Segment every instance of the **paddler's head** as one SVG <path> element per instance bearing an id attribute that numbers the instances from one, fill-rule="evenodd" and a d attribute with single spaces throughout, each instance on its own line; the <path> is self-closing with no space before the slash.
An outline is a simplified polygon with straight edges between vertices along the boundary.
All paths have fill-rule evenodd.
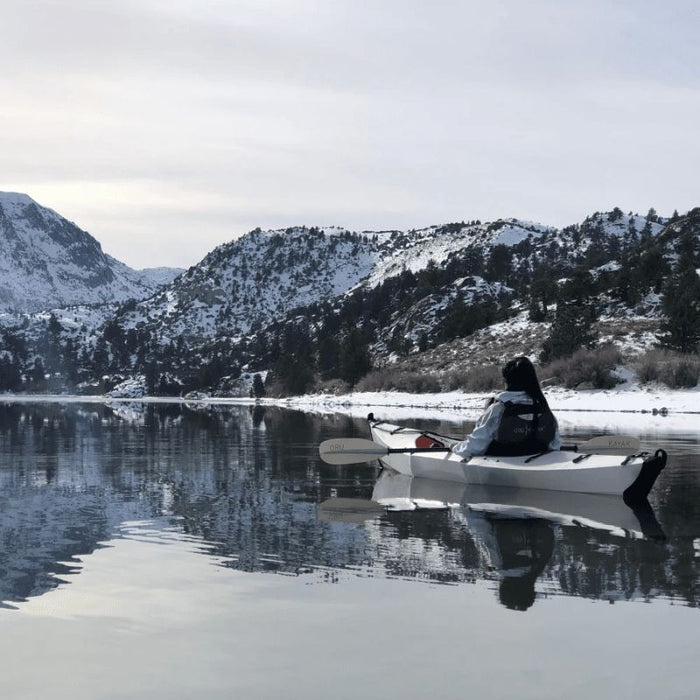
<path id="1" fill-rule="evenodd" d="M 527 356 L 519 356 L 507 362 L 502 371 L 507 391 L 524 391 L 536 402 L 546 402 L 541 389 L 534 366 Z"/>

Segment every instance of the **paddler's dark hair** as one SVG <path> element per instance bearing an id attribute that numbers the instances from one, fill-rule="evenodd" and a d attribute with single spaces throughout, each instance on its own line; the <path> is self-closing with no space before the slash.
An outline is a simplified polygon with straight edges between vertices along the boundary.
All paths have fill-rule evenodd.
<path id="1" fill-rule="evenodd" d="M 548 406 L 546 399 L 541 389 L 534 366 L 527 356 L 519 356 L 507 362 L 502 371 L 507 390 L 514 391 L 525 391 L 535 403 L 544 406 Z"/>

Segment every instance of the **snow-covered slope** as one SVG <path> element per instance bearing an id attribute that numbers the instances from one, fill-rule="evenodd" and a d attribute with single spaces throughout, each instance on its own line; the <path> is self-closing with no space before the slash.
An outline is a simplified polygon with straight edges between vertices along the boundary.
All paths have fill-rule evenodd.
<path id="1" fill-rule="evenodd" d="M 381 242 L 379 259 L 365 283 L 372 286 L 405 270 L 416 272 L 426 268 L 430 261 L 440 265 L 448 261 L 453 255 L 466 249 L 478 247 L 485 252 L 497 245 L 511 246 L 529 239 L 538 240 L 547 234 L 557 234 L 557 229 L 539 224 L 512 219 L 488 223 L 450 224 L 403 232 L 397 231 L 393 232 Z"/>
<path id="2" fill-rule="evenodd" d="M 283 315 L 293 309 L 332 299 L 349 291 L 361 284 L 373 287 L 405 270 L 416 272 L 427 267 L 429 263 L 443 264 L 459 251 L 472 247 L 485 251 L 498 244 L 512 245 L 523 240 L 557 234 L 555 228 L 513 220 L 487 224 L 452 224 L 407 231 L 352 232 L 341 228 L 312 228 L 300 227 L 271 231 L 255 230 L 237 240 L 219 247 L 160 292 L 120 319 L 126 328 L 144 324 L 171 338 L 179 336 L 206 337 L 217 335 L 237 336 Z"/>
<path id="3" fill-rule="evenodd" d="M 104 253 L 97 240 L 52 210 L 39 205 L 26 194 L 0 192 L 0 311 L 26 312 L 85 303 L 92 304 L 146 298 L 156 291 L 160 285 L 142 273 L 137 272 Z"/>
<path id="4" fill-rule="evenodd" d="M 282 317 L 291 310 L 336 298 L 360 286 L 374 287 L 405 271 L 418 272 L 433 264 L 440 266 L 471 249 L 484 261 L 496 247 L 510 248 L 513 267 L 521 260 L 545 260 L 554 248 L 561 255 L 582 255 L 603 237 L 620 237 L 642 234 L 643 229 L 655 237 L 663 228 L 661 221 L 650 222 L 644 217 L 612 212 L 594 214 L 581 223 L 562 229 L 516 219 L 505 219 L 492 222 L 455 223 L 405 231 L 368 231 L 352 232 L 338 227 L 318 228 L 299 227 L 270 231 L 255 230 L 236 240 L 217 248 L 158 293 L 127 312 L 118 320 L 126 328 L 148 327 L 166 342 L 178 337 L 207 338 L 218 336 L 237 337 Z"/>
<path id="5" fill-rule="evenodd" d="M 318 229 L 292 228 L 285 231 L 254 231 L 235 241 L 218 247 L 195 266 L 186 271 L 168 287 L 124 315 L 120 320 L 126 329 L 144 324 L 172 337 L 183 335 L 187 336 L 238 335 L 246 332 L 257 323 L 267 322 L 295 308 L 338 296 L 364 279 L 377 264 L 380 235 L 370 236 L 342 231 L 324 233 Z"/>

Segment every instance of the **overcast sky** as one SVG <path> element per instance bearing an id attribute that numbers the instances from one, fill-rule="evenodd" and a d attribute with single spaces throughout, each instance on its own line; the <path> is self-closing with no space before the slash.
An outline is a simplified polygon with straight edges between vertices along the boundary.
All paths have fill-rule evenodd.
<path id="1" fill-rule="evenodd" d="M 591 212 L 615 207 L 645 213 L 652 205 L 663 215 L 700 205 L 700 41 L 700 4 L 695 0 L 370 0 L 12 0 L 4 2 L 0 28 L 0 106 L 1 190 L 25 192 L 95 235 L 107 252 L 135 267 L 194 264 L 213 248 L 257 226 L 340 225 L 352 228 L 409 228 L 454 221 L 514 216 L 560 226 L 579 221 Z"/>

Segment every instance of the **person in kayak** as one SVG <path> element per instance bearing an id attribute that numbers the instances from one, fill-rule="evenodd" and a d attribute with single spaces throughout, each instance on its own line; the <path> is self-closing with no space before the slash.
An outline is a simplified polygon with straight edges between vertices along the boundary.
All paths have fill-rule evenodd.
<path id="1" fill-rule="evenodd" d="M 561 441 L 557 422 L 549 407 L 538 380 L 534 366 L 527 357 L 521 356 L 508 361 L 502 370 L 506 390 L 492 398 L 486 411 L 478 420 L 473 431 L 466 439 L 451 448 L 454 453 L 462 457 L 481 455 L 508 456 L 519 456 L 560 449 Z"/>

